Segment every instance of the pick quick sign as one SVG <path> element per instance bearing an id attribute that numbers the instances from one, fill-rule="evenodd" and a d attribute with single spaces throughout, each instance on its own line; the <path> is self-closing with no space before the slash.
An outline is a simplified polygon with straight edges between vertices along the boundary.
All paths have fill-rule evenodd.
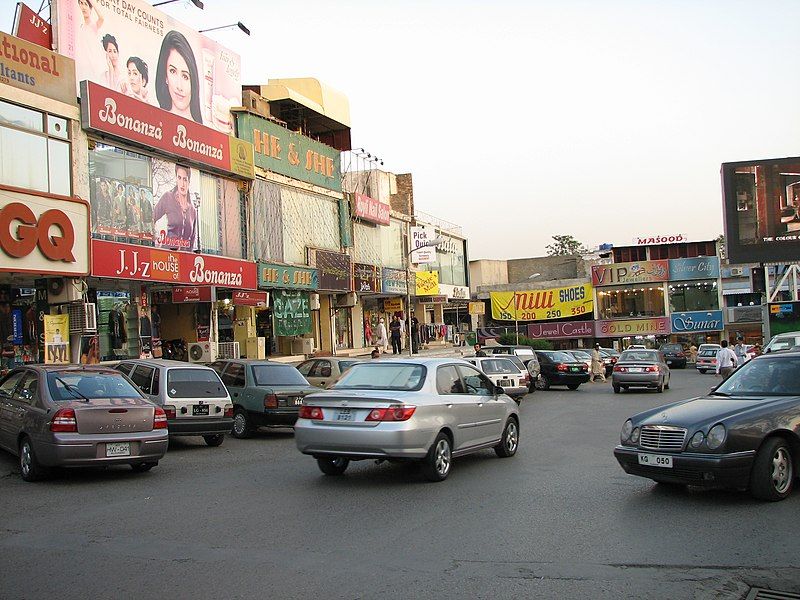
<path id="1" fill-rule="evenodd" d="M 410 227 L 411 237 L 411 245 L 413 249 L 411 256 L 411 262 L 415 264 L 428 264 L 436 262 L 436 247 L 427 245 L 437 236 L 433 227 Z"/>

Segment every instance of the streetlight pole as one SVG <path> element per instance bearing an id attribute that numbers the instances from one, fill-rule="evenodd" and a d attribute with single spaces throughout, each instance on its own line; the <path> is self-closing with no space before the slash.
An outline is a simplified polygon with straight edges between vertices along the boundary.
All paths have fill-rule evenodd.
<path id="1" fill-rule="evenodd" d="M 429 247 L 436 247 L 445 241 L 444 237 L 438 236 L 432 240 L 427 241 L 423 244 L 416 248 L 411 248 L 411 241 L 409 237 L 408 245 L 409 249 L 406 255 L 406 286 L 407 290 L 406 297 L 406 326 L 409 334 L 408 345 L 407 343 L 409 357 L 413 357 L 413 349 L 410 318 L 411 318 L 410 269 L 410 257 L 413 252 L 422 248 Z"/>

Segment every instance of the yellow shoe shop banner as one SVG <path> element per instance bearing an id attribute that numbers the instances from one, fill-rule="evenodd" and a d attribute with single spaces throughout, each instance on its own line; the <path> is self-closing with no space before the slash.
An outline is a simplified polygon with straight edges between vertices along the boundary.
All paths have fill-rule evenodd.
<path id="1" fill-rule="evenodd" d="M 416 274 L 416 296 L 427 296 L 439 294 L 439 275 L 438 271 L 418 271 Z"/>
<path id="2" fill-rule="evenodd" d="M 573 286 L 544 289 L 501 292 L 491 292 L 490 296 L 492 316 L 493 320 L 510 321 L 532 321 L 567 318 L 583 315 L 591 318 L 593 314 L 593 289 L 591 283 Z"/>

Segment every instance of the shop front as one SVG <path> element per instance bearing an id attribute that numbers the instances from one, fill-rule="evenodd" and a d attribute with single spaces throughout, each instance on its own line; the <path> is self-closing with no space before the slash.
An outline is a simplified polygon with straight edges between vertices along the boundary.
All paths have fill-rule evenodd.
<path id="1" fill-rule="evenodd" d="M 353 349 L 353 308 L 357 303 L 357 296 L 353 289 L 353 271 L 351 258 L 348 254 L 320 249 L 308 248 L 309 264 L 317 270 L 319 286 L 319 302 L 318 327 L 321 351 L 334 353 L 338 350 Z"/>
<path id="2" fill-rule="evenodd" d="M 670 329 L 670 319 L 666 317 L 658 317 L 656 318 L 605 320 L 597 320 L 594 324 L 595 337 L 605 344 L 607 338 L 610 338 L 609 342 L 621 350 L 633 344 L 640 344 L 650 348 L 657 348 L 663 343 L 669 341 Z"/>
<path id="3" fill-rule="evenodd" d="M 672 331 L 671 341 L 688 345 L 694 344 L 698 346 L 702 343 L 719 343 L 724 326 L 720 279 L 720 264 L 717 256 L 691 258 L 671 259 L 669 265 L 668 303 L 670 312 Z"/>
<path id="4" fill-rule="evenodd" d="M 447 298 L 447 302 L 442 306 L 442 315 L 443 323 L 446 328 L 446 340 L 456 345 L 460 345 L 465 338 L 466 333 L 470 330 L 471 320 L 469 313 L 470 290 L 468 286 L 439 283 L 439 292 Z"/>
<path id="5" fill-rule="evenodd" d="M 693 344 L 698 347 L 704 343 L 719 343 L 721 339 L 721 334 L 724 328 L 723 310 L 718 310 L 704 311 L 674 312 L 670 315 L 672 332 L 671 341 L 677 343 L 682 343 L 687 347 Z"/>
<path id="6" fill-rule="evenodd" d="M 319 346 L 319 338 L 313 326 L 311 304 L 311 294 L 315 295 L 319 283 L 317 270 L 311 268 L 258 261 L 258 288 L 270 291 L 270 303 L 256 312 L 255 336 L 265 339 L 265 355 L 283 354 L 281 355 L 310 354 Z"/>

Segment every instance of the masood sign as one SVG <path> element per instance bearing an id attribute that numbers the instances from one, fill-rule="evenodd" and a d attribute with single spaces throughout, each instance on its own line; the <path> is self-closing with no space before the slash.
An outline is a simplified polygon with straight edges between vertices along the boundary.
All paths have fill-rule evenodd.
<path id="1" fill-rule="evenodd" d="M 8 272 L 76 276 L 88 275 L 89 271 L 89 205 L 83 200 L 34 192 L 21 191 L 5 186 L 0 186 L 0 256 L 4 257 L 0 262 L 0 271 Z"/>

